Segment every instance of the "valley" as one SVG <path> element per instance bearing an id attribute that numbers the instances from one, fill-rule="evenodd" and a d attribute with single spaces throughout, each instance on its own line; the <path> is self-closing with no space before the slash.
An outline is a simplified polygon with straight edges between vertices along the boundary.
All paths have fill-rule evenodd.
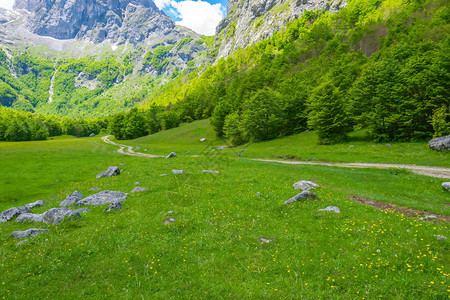
<path id="1" fill-rule="evenodd" d="M 226 1 L 78 0 L 15 0 L 14 10 L 0 8 L 0 167 L 0 299 L 261 299 L 447 299 L 449 294 L 450 148 L 450 11 L 449 0 L 230 0 Z M 193 22 L 207 27 L 212 36 L 203 36 Z"/>

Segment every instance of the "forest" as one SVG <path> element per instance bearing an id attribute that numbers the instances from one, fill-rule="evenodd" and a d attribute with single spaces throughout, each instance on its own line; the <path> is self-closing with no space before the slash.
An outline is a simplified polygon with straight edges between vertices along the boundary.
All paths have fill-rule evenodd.
<path id="1" fill-rule="evenodd" d="M 34 107 L 47 101 L 47 92 L 53 75 L 55 104 L 63 115 L 66 107 L 77 104 L 81 107 L 80 116 L 86 116 L 96 106 L 112 115 L 108 117 L 108 129 L 119 139 L 130 139 L 175 127 L 184 122 L 209 118 L 217 135 L 225 137 L 234 145 L 267 140 L 308 130 L 316 130 L 321 144 L 331 144 L 345 141 L 349 132 L 363 129 L 374 142 L 401 141 L 417 141 L 450 134 L 450 7 L 447 0 L 403 0 L 353 0 L 336 14 L 323 11 L 306 11 L 302 17 L 287 24 L 285 29 L 274 34 L 271 38 L 237 51 L 226 59 L 221 59 L 215 64 L 174 74 L 166 84 L 156 80 L 145 81 L 139 88 L 125 88 L 123 98 L 116 99 L 105 91 L 111 88 L 133 69 L 129 54 L 125 59 L 105 58 L 100 60 L 74 59 L 59 62 L 56 67 L 40 57 L 25 54 L 13 60 L 21 81 L 11 76 L 5 64 L 6 54 L 0 50 L 0 100 L 3 105 L 32 112 Z M 172 46 L 161 46 L 144 54 L 144 66 L 151 66 L 160 72 L 167 63 L 165 56 Z M 76 79 L 81 73 L 87 81 L 95 81 L 97 88 L 75 87 Z"/>
<path id="2" fill-rule="evenodd" d="M 310 129 L 316 130 L 323 145 L 344 141 L 350 131 L 364 129 L 372 140 L 377 142 L 422 140 L 450 134 L 450 39 L 449 30 L 450 10 L 447 1 L 405 1 L 403 6 L 397 1 L 352 1 L 342 10 L 334 14 L 323 12 L 306 12 L 303 17 L 288 24 L 285 30 L 277 33 L 270 39 L 241 50 L 201 72 L 189 74 L 187 83 L 183 84 L 187 77 L 180 78 L 168 84 L 146 106 L 112 119 L 113 126 L 122 127 L 115 123 L 126 122 L 140 113 L 144 120 L 149 112 L 155 109 L 155 103 L 173 103 L 164 109 L 173 112 L 181 122 L 209 118 L 217 134 L 225 137 L 236 145 L 251 141 L 255 142 L 292 134 Z M 163 128 L 147 122 L 148 126 L 141 130 L 142 134 L 147 134 Z M 127 135 L 117 134 L 116 138 L 131 138 Z M 160 122 L 158 116 L 153 122 Z"/>

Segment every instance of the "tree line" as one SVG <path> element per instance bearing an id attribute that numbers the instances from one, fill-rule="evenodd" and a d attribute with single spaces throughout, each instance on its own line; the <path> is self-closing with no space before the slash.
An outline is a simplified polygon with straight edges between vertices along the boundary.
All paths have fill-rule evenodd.
<path id="1" fill-rule="evenodd" d="M 151 105 L 114 116 L 110 122 L 111 128 L 123 128 L 113 132 L 117 138 L 133 138 L 171 127 L 162 126 L 165 114 L 178 121 L 172 124 L 208 118 L 217 134 L 227 138 L 236 145 L 251 141 L 260 141 L 297 133 L 309 129 L 316 130 L 321 144 L 337 143 L 346 139 L 348 133 L 354 130 L 365 129 L 370 138 L 376 142 L 420 140 L 450 134 L 450 35 L 446 29 L 449 25 L 450 8 L 441 0 L 425 1 L 405 0 L 400 7 L 396 1 L 354 0 L 334 15 L 323 12 L 306 12 L 303 17 L 288 24 L 285 30 L 277 33 L 270 39 L 238 51 L 231 56 L 204 70 L 195 72 L 168 84 L 152 99 L 152 103 L 173 103 L 168 106 L 158 108 L 159 112 L 154 114 L 155 106 Z M 139 124 L 140 129 L 132 129 Z"/>

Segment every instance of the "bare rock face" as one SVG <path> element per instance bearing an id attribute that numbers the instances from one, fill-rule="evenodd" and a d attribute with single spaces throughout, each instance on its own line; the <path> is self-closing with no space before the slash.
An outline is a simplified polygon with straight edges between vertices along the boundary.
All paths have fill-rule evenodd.
<path id="1" fill-rule="evenodd" d="M 111 0 L 107 1 L 89 0 L 17 0 L 14 9 L 25 9 L 31 13 L 26 22 L 26 26 L 31 32 L 43 36 L 49 36 L 58 39 L 70 39 L 87 40 L 98 43 L 108 39 L 114 42 L 127 41 L 133 43 L 139 42 L 151 35 L 162 37 L 171 31 L 175 26 L 174 22 L 157 8 L 152 0 Z"/>
<path id="2" fill-rule="evenodd" d="M 433 150 L 442 151 L 446 151 L 450 150 L 450 135 L 448 136 L 447 136 L 436 138 L 428 142 L 429 147 Z"/>
<path id="3" fill-rule="evenodd" d="M 240 48 L 244 48 L 257 42 L 271 37 L 276 32 L 283 28 L 287 22 L 297 19 L 300 16 L 307 10 L 312 11 L 317 10 L 336 11 L 347 4 L 345 0 L 229 0 L 227 17 L 216 27 L 216 41 L 221 41 L 217 59 L 225 57 Z"/>

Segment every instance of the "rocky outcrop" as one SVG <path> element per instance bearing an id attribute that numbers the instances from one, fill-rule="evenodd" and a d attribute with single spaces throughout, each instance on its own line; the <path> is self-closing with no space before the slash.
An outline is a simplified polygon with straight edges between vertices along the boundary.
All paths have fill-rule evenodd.
<path id="1" fill-rule="evenodd" d="M 17 216 L 21 215 L 21 214 L 29 212 L 30 210 L 25 207 L 14 207 L 0 213 L 0 223 L 3 223 L 8 221 Z"/>
<path id="2" fill-rule="evenodd" d="M 317 184 L 310 181 L 300 181 L 295 183 L 294 182 L 293 186 L 295 189 L 308 190 L 313 189 L 319 187 Z"/>
<path id="3" fill-rule="evenodd" d="M 441 151 L 445 151 L 450 150 L 450 135 L 448 136 L 440 137 L 429 141 L 428 146 L 433 150 Z"/>
<path id="4" fill-rule="evenodd" d="M 336 11 L 347 4 L 345 0 L 229 0 L 227 17 L 216 27 L 216 41 L 220 46 L 217 59 L 228 56 L 231 53 L 240 48 L 244 48 L 257 42 L 271 37 L 277 31 L 283 28 L 286 23 L 295 19 L 302 15 L 307 10 L 312 11 L 317 10 Z"/>
<path id="5" fill-rule="evenodd" d="M 84 208 L 75 210 L 72 210 L 68 208 L 53 208 L 41 214 L 36 214 L 26 213 L 22 214 L 18 217 L 17 217 L 16 221 L 21 223 L 26 222 L 36 222 L 34 223 L 42 222 L 51 224 L 55 225 L 61 223 L 61 221 L 67 217 L 80 217 L 81 213 L 89 212 L 89 210 Z"/>
<path id="6" fill-rule="evenodd" d="M 26 209 L 30 210 L 36 207 L 44 206 L 45 204 L 45 202 L 41 200 L 38 200 L 32 203 L 30 203 L 26 205 L 25 206 Z"/>
<path id="7" fill-rule="evenodd" d="M 97 174 L 96 178 L 98 179 L 101 178 L 106 177 L 110 176 L 109 177 L 113 176 L 120 175 L 120 169 L 116 166 L 112 166 L 114 167 L 110 167 L 104 172 Z"/>
<path id="8" fill-rule="evenodd" d="M 286 201 L 285 202 L 284 204 L 290 204 L 294 203 L 298 201 L 301 201 L 309 199 L 319 199 L 319 198 L 315 193 L 308 191 L 304 191 L 299 194 L 298 194 Z"/>
<path id="9" fill-rule="evenodd" d="M 80 200 L 84 197 L 82 194 L 77 191 L 74 192 L 66 197 L 65 200 L 60 203 L 60 206 L 64 207 L 74 205 Z"/>
<path id="10" fill-rule="evenodd" d="M 87 205 L 98 206 L 110 203 L 121 202 L 126 200 L 128 196 L 128 194 L 122 192 L 116 191 L 103 191 L 85 198 L 77 202 L 76 206 Z"/>
<path id="11" fill-rule="evenodd" d="M 11 235 L 11 237 L 18 239 L 24 239 L 22 238 L 32 237 L 40 234 L 45 233 L 49 231 L 49 229 L 37 229 L 33 228 L 31 229 L 30 229 L 22 231 L 14 231 Z"/>

